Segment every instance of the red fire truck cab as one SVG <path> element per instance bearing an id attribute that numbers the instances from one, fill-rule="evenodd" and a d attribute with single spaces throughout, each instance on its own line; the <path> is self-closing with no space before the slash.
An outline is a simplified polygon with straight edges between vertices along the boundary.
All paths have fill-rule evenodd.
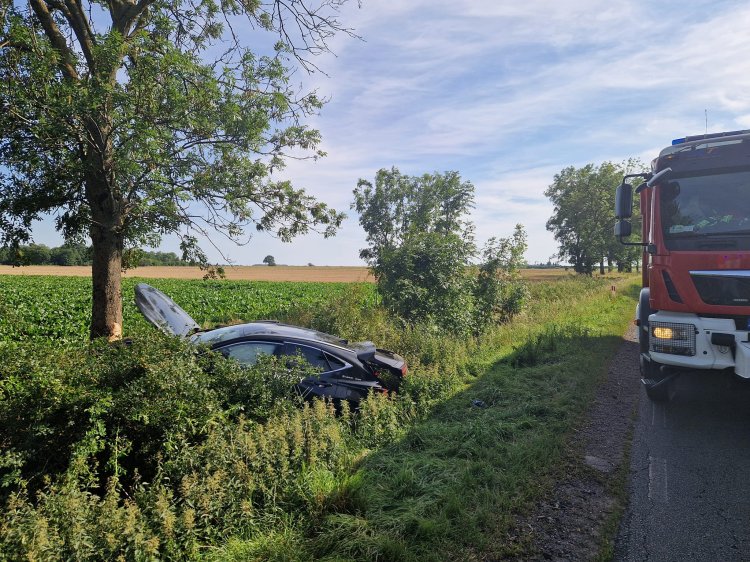
<path id="1" fill-rule="evenodd" d="M 750 380 L 750 130 L 694 136 L 676 140 L 653 161 L 651 173 L 626 175 L 617 190 L 615 234 L 623 244 L 643 246 L 643 286 L 635 313 L 638 326 L 642 381 L 651 400 L 668 400 L 670 395 L 670 381 L 686 370 L 722 371 L 730 369 L 740 377 Z M 642 219 L 641 243 L 622 240 L 631 235 L 633 188 L 627 181 L 636 177 L 643 181 L 634 191 L 639 194 Z"/>

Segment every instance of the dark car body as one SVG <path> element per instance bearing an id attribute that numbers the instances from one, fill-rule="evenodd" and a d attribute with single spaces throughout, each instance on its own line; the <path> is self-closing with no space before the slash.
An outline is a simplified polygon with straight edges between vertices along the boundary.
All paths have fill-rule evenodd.
<path id="1" fill-rule="evenodd" d="M 135 287 L 136 304 L 147 320 L 166 333 L 187 338 L 192 344 L 203 345 L 243 364 L 253 365 L 261 354 L 275 356 L 300 356 L 319 371 L 313 376 L 304 377 L 294 388 L 305 398 L 322 397 L 356 404 L 370 393 L 396 391 L 406 371 L 406 364 L 403 358 L 392 352 L 378 348 L 371 342 L 350 343 L 343 339 L 316 330 L 269 321 L 260 321 L 202 330 L 188 314 L 162 292 L 142 282 Z"/>

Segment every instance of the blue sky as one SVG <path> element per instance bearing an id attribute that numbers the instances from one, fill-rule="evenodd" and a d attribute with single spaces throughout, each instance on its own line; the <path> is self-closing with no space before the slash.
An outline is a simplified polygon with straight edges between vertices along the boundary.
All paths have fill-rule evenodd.
<path id="1" fill-rule="evenodd" d="M 286 244 L 265 235 L 255 235 L 247 246 L 235 247 L 222 242 L 223 252 L 236 264 L 257 264 L 268 254 L 285 264 L 356 265 L 365 240 L 355 212 L 348 210 L 358 178 L 372 179 L 379 168 L 395 166 L 408 175 L 456 170 L 476 187 L 476 208 L 472 214 L 480 244 L 489 237 L 510 235 L 516 222 L 524 224 L 529 236 L 528 262 L 544 262 L 558 250 L 552 236 L 544 227 L 553 209 L 543 194 L 557 172 L 567 166 L 639 157 L 647 163 L 674 138 L 706 131 L 706 110 L 709 132 L 750 128 L 750 4 L 738 1 L 675 1 L 527 0 L 523 2 L 454 0 L 363 0 L 361 8 L 353 1 L 343 9 L 339 19 L 363 37 L 363 42 L 340 35 L 330 42 L 333 53 L 315 60 L 324 73 L 294 75 L 307 88 L 314 88 L 331 100 L 309 124 L 321 130 L 326 158 L 316 161 L 291 161 L 282 175 L 349 216 L 337 236 L 328 240 L 313 234 Z M 51 245 L 62 243 L 47 221 L 34 228 L 35 241 Z M 177 251 L 177 241 L 166 237 L 161 249 Z M 219 253 L 205 245 L 211 260 L 220 261 Z"/>

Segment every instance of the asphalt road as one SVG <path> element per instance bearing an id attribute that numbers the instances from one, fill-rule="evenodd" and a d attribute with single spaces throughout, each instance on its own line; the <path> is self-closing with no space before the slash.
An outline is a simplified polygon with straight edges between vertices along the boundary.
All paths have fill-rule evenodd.
<path id="1" fill-rule="evenodd" d="M 620 527 L 615 550 L 615 561 L 750 561 L 750 384 L 738 382 L 729 375 L 718 373 L 686 374 L 674 381 L 671 401 L 662 404 L 650 402 L 642 389 L 633 440 L 629 505 Z"/>

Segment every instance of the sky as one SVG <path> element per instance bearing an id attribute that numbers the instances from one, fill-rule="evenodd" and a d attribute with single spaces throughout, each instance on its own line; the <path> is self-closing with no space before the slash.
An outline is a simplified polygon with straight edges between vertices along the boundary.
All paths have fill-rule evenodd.
<path id="1" fill-rule="evenodd" d="M 294 79 L 330 100 L 307 124 L 321 131 L 326 157 L 315 161 L 289 161 L 283 176 L 348 216 L 336 237 L 327 239 L 313 233 L 286 244 L 265 234 L 254 234 L 248 245 L 234 246 L 217 237 L 223 254 L 238 266 L 259 263 L 270 253 L 280 265 L 362 265 L 358 251 L 366 246 L 365 234 L 350 206 L 359 177 L 373 181 L 378 169 L 395 166 L 404 174 L 413 175 L 454 170 L 475 186 L 476 206 L 472 214 L 479 246 L 490 237 L 510 236 L 516 223 L 523 224 L 528 234 L 527 262 L 544 263 L 557 254 L 555 239 L 545 227 L 553 208 L 543 193 L 563 167 L 639 158 L 649 163 L 674 137 L 750 128 L 750 3 L 730 0 L 622 0 L 614 3 L 597 0 L 493 0 L 363 0 L 360 7 L 355 0 L 343 6 L 338 19 L 363 38 L 359 40 L 340 34 L 329 42 L 333 54 L 322 55 L 314 61 L 323 72 L 294 74 Z M 34 226 L 34 241 L 52 246 L 63 243 L 48 220 Z M 177 240 L 166 236 L 160 249 L 179 253 Z M 224 262 L 219 252 L 204 242 L 210 260 Z"/>

